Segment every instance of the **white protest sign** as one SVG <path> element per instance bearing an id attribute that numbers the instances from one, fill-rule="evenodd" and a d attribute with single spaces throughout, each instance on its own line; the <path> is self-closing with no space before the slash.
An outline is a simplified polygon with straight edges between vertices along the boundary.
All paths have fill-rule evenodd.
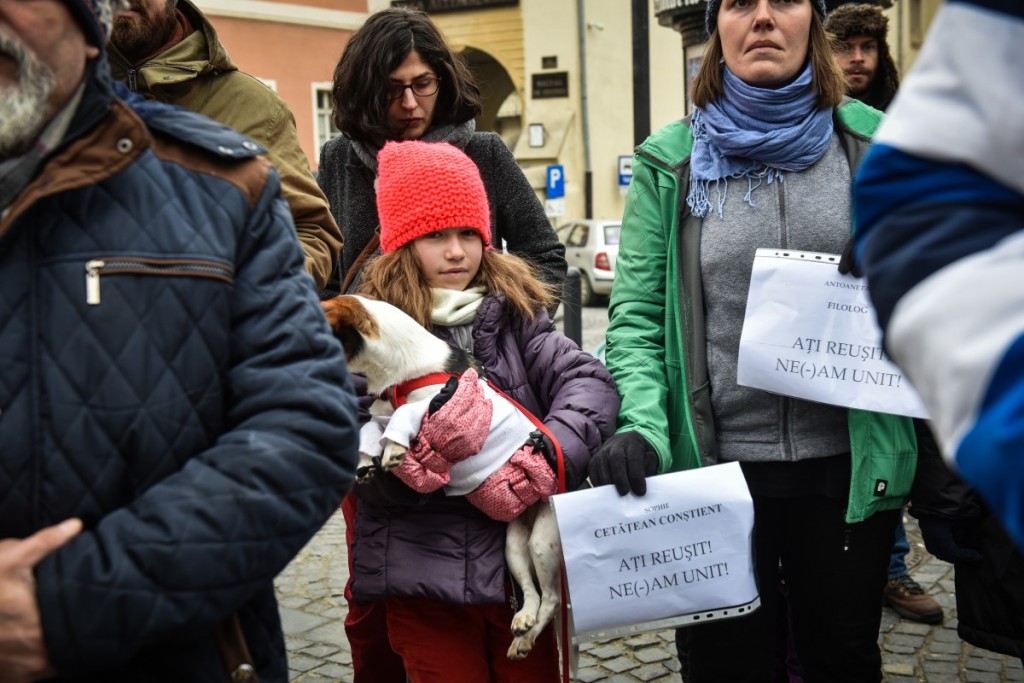
<path id="1" fill-rule="evenodd" d="M 751 498 L 738 462 L 647 478 L 647 495 L 619 497 L 612 485 L 552 496 L 563 549 L 570 606 L 569 610 L 575 633 L 574 642 L 663 628 L 695 621 L 746 614 L 760 605 L 753 575 L 751 548 L 753 509 Z"/>
<path id="2" fill-rule="evenodd" d="M 794 397 L 846 407 L 923 418 L 928 415 L 917 393 L 900 369 L 891 362 L 882 347 L 882 337 L 864 280 L 838 273 L 838 255 L 775 249 L 758 249 L 755 256 L 738 358 L 737 380 L 739 384 Z"/>

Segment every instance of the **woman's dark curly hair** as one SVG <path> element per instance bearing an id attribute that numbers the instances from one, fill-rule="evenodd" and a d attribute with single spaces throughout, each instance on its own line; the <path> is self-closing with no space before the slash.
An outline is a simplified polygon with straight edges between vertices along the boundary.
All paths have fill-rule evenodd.
<path id="1" fill-rule="evenodd" d="M 440 78 L 438 94 L 431 126 L 466 122 L 481 112 L 479 89 L 466 65 L 454 55 L 441 33 L 424 12 L 401 7 L 392 7 L 374 13 L 351 37 L 335 69 L 332 88 L 333 120 L 338 129 L 350 138 L 378 146 L 398 136 L 388 127 L 387 112 L 391 101 L 388 97 L 389 75 L 415 50 Z"/>

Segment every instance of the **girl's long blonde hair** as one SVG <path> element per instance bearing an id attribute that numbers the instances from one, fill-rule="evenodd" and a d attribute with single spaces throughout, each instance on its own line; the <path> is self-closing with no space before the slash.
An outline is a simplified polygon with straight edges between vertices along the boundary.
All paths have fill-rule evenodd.
<path id="1" fill-rule="evenodd" d="M 432 329 L 431 317 L 433 305 L 430 285 L 422 274 L 419 262 L 409 242 L 395 251 L 378 256 L 365 266 L 359 293 L 387 302 L 399 308 L 428 329 Z M 550 308 L 557 298 L 555 287 L 537 278 L 528 262 L 518 256 L 486 249 L 482 254 L 480 269 L 469 286 L 485 286 L 488 292 L 504 294 L 507 307 L 527 319 L 533 320 L 540 308 Z"/>

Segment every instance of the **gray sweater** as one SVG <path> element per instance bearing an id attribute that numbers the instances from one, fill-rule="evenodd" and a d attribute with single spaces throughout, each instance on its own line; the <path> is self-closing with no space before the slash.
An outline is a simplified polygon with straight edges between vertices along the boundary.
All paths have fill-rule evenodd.
<path id="1" fill-rule="evenodd" d="M 490 205 L 492 238 L 497 248 L 504 244 L 508 251 L 526 259 L 535 266 L 538 277 L 556 286 L 560 295 L 567 268 L 562 245 L 546 217 L 543 206 L 511 153 L 497 134 L 474 132 L 474 121 L 469 121 L 446 131 L 442 136 L 428 134 L 423 140 L 435 141 L 440 139 L 460 147 L 474 162 L 480 171 Z M 324 146 L 321 153 L 318 181 L 328 200 L 334 217 L 341 229 L 344 239 L 338 274 L 328 284 L 323 296 L 336 294 L 347 271 L 373 236 L 379 224 L 374 188 L 376 165 L 371 153 L 348 138 L 341 136 L 333 139 Z"/>
<path id="2" fill-rule="evenodd" d="M 824 156 L 806 171 L 785 173 L 783 182 L 763 183 L 752 193 L 754 207 L 743 200 L 748 188 L 747 179 L 730 180 L 722 218 L 718 214 L 716 201 L 702 223 L 700 260 L 706 312 L 706 347 L 717 444 L 722 461 L 788 461 L 829 456 L 850 451 L 846 409 L 781 396 L 736 384 L 738 351 L 755 251 L 762 247 L 840 253 L 850 234 L 850 168 L 838 138 L 835 134 Z"/>

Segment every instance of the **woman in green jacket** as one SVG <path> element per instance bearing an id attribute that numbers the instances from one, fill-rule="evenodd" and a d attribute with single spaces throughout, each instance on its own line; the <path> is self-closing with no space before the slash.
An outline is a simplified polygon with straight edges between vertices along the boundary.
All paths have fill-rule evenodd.
<path id="1" fill-rule="evenodd" d="M 656 132 L 637 149 L 611 301 L 606 357 L 622 398 L 618 431 L 591 460 L 590 475 L 594 485 L 614 483 L 620 494 L 644 495 L 648 475 L 738 460 L 753 496 L 755 517 L 753 551 L 762 607 L 749 615 L 688 627 L 690 683 L 770 680 L 781 564 L 788 586 L 793 637 L 807 683 L 881 681 L 881 659 L 877 644 L 880 602 L 895 525 L 913 476 L 916 445 L 910 420 L 793 399 L 738 385 L 735 371 L 754 253 L 760 246 L 838 253 L 850 235 L 850 180 L 881 116 L 875 110 L 844 98 L 844 83 L 822 24 L 825 8 L 822 0 L 711 0 L 707 7 L 708 49 L 693 86 L 694 116 Z"/>

